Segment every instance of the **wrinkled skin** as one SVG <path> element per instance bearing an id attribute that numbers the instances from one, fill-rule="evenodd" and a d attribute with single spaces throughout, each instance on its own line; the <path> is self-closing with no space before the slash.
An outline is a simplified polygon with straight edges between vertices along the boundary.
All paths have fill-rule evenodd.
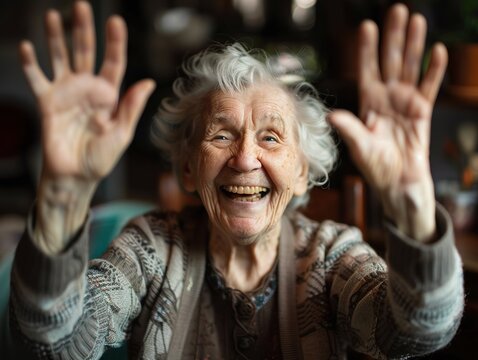
<path id="1" fill-rule="evenodd" d="M 51 178 L 72 177 L 89 181 L 97 181 L 108 174 L 133 137 L 135 126 L 147 98 L 153 89 L 154 83 L 150 80 L 143 80 L 132 86 L 118 104 L 120 87 L 126 64 L 126 46 L 127 38 L 126 27 L 123 20 L 116 16 L 109 19 L 107 26 L 107 35 L 105 56 L 101 69 L 97 75 L 93 73 L 95 61 L 95 37 L 91 6 L 85 2 L 77 2 L 74 6 L 73 49 L 73 67 L 71 67 L 59 14 L 53 9 L 46 14 L 45 24 L 53 72 L 53 80 L 47 79 L 38 64 L 32 44 L 24 40 L 20 46 L 20 53 L 24 71 L 38 103 L 42 121 L 44 161 L 43 170 Z"/>
<path id="2" fill-rule="evenodd" d="M 210 222 L 210 250 L 214 264 L 223 274 L 230 287 L 247 291 L 254 289 L 275 261 L 280 230 L 280 220 L 292 197 L 303 195 L 307 188 L 308 165 L 299 147 L 295 106 L 289 94 L 279 87 L 268 84 L 257 84 L 240 93 L 226 94 L 218 91 L 209 96 L 202 115 L 203 126 L 196 136 L 193 153 L 188 163 L 183 182 L 188 191 L 197 191 L 208 213 Z"/>
<path id="3" fill-rule="evenodd" d="M 293 195 L 301 195 L 307 190 L 307 163 L 299 148 L 294 104 L 287 93 L 276 86 L 259 84 L 240 93 L 226 94 L 217 92 L 210 96 L 203 117 L 203 128 L 195 145 L 198 149 L 189 162 L 189 173 L 185 180 L 189 191 L 198 191 L 215 231 L 233 243 L 247 245 L 258 241 L 272 232 L 278 234 L 277 228 L 286 207 Z M 234 186 L 246 187 L 247 194 L 236 194 L 241 190 L 230 188 Z M 261 197 L 257 187 L 267 189 L 267 193 Z"/>
<path id="4" fill-rule="evenodd" d="M 426 34 L 426 21 L 421 15 L 415 14 L 410 18 L 406 7 L 400 4 L 392 7 L 386 20 L 380 65 L 378 51 L 378 29 L 373 22 L 367 21 L 362 24 L 360 31 L 359 58 L 359 77 L 360 119 L 348 112 L 341 110 L 333 112 L 330 117 L 330 122 L 336 127 L 348 146 L 352 157 L 372 188 L 376 189 L 381 197 L 386 215 L 397 223 L 399 229 L 418 240 L 427 241 L 433 239 L 435 228 L 435 203 L 429 161 L 430 126 L 433 107 L 447 64 L 447 49 L 440 43 L 433 47 L 429 66 L 423 78 L 419 79 Z"/>
<path id="5" fill-rule="evenodd" d="M 150 80 L 144 80 L 133 85 L 120 100 L 119 91 L 126 64 L 126 27 L 123 20 L 116 16 L 110 18 L 107 24 L 107 33 L 105 57 L 99 73 L 94 75 L 95 55 L 95 34 L 91 6 L 86 2 L 75 2 L 74 9 L 72 65 L 69 59 L 59 13 L 53 9 L 46 14 L 45 23 L 47 38 L 54 79 L 47 79 L 38 64 L 33 46 L 28 40 L 20 44 L 20 55 L 24 72 L 37 101 L 41 117 L 43 161 L 41 179 L 38 190 L 37 213 L 35 236 L 38 246 L 48 253 L 56 253 L 62 250 L 70 237 L 83 223 L 92 197 L 99 181 L 110 172 L 132 139 L 137 121 L 155 84 Z"/>

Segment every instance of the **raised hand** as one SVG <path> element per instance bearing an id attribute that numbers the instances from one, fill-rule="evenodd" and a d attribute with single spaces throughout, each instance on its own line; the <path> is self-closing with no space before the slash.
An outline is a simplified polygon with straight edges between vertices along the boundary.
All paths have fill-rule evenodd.
<path id="1" fill-rule="evenodd" d="M 348 146 L 352 157 L 372 188 L 376 189 L 381 197 L 386 215 L 393 219 L 401 230 L 420 240 L 430 240 L 435 230 L 435 203 L 429 161 L 429 148 L 431 117 L 434 103 L 445 71 L 447 60 L 446 48 L 441 44 L 433 46 L 429 67 L 421 81 L 420 72 L 426 36 L 426 22 L 422 15 L 415 14 L 409 19 L 408 9 L 403 5 L 399 4 L 392 7 L 387 17 L 385 25 L 379 66 L 378 43 L 378 30 L 376 24 L 370 21 L 365 21 L 360 28 L 359 61 L 359 74 L 360 120 L 350 113 L 342 110 L 336 111 L 330 115 L 330 122 L 336 127 Z"/>
<path id="2" fill-rule="evenodd" d="M 73 67 L 71 66 L 65 42 L 60 15 L 53 9 L 46 14 L 46 32 L 54 79 L 48 80 L 38 65 L 32 44 L 27 41 L 20 43 L 20 53 L 24 71 L 38 103 L 42 121 L 42 143 L 44 160 L 43 169 L 44 175 L 54 178 L 71 177 L 96 182 L 109 173 L 133 137 L 135 125 L 155 84 L 150 80 L 143 80 L 132 86 L 118 104 L 119 91 L 126 64 L 126 54 L 127 32 L 124 22 L 120 17 L 114 16 L 109 19 L 106 30 L 106 48 L 104 60 L 98 75 L 93 74 L 95 63 L 95 34 L 91 6 L 86 2 L 76 2 L 74 6 L 73 45 Z"/>
<path id="3" fill-rule="evenodd" d="M 24 71 L 38 103 L 42 124 L 43 167 L 37 197 L 37 208 L 33 239 L 44 252 L 54 254 L 62 251 L 84 222 L 93 195 L 99 181 L 110 172 L 132 139 L 137 122 L 148 98 L 154 88 L 154 81 L 144 79 L 132 86 L 119 101 L 120 85 L 125 71 L 127 34 L 126 25 L 120 17 L 114 16 L 108 20 L 106 30 L 106 48 L 103 63 L 98 74 L 94 75 L 95 57 L 95 34 L 91 7 L 87 2 L 77 1 L 74 6 L 72 65 L 71 67 L 62 27 L 60 15 L 55 11 L 49 11 L 46 16 L 46 32 L 54 79 L 49 80 L 39 67 L 32 44 L 26 41 L 20 44 L 20 54 Z"/>

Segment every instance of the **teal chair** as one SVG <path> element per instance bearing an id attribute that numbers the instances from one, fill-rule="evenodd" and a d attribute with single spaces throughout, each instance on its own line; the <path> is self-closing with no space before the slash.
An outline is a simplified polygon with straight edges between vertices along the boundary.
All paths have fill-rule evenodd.
<path id="1" fill-rule="evenodd" d="M 9 289 L 11 268 L 13 263 L 13 251 L 10 253 L 5 255 L 2 260 L 0 264 L 0 282 L 1 286 L 0 293 L 0 350 L 2 354 L 6 354 L 6 359 L 14 359 L 13 354 L 11 354 L 12 350 L 10 344 L 11 344 L 8 331 L 8 307 Z"/>
<path id="2" fill-rule="evenodd" d="M 90 253 L 90 258 L 95 258 L 99 257 L 104 253 L 112 239 L 116 237 L 128 220 L 132 218 L 148 211 L 154 209 L 155 205 L 151 203 L 134 201 L 117 201 L 95 206 L 92 210 Z M 14 351 L 8 330 L 8 306 L 10 275 L 14 256 L 14 250 L 11 253 L 6 255 L 0 263 L 0 283 L 2 287 L 0 293 L 0 350 L 2 354 L 1 358 L 6 359 L 23 359 L 22 355 Z M 126 343 L 118 348 L 108 350 L 102 357 L 102 360 L 118 360 L 127 359 Z"/>

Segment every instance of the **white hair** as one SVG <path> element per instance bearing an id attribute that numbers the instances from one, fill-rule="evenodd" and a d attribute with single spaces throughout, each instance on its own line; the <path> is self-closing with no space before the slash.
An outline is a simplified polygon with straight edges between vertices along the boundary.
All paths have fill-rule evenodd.
<path id="1" fill-rule="evenodd" d="M 186 60 L 182 66 L 182 74 L 173 83 L 174 96 L 163 99 L 152 125 L 152 141 L 172 164 L 180 184 L 182 187 L 182 173 L 185 161 L 190 153 L 194 135 L 201 120 L 202 107 L 211 91 L 219 90 L 228 93 L 240 92 L 250 86 L 265 82 L 274 84 L 286 90 L 295 104 L 296 108 L 299 144 L 309 164 L 308 183 L 309 191 L 313 186 L 325 184 L 337 158 L 337 147 L 332 133 L 332 129 L 326 120 L 328 111 L 319 98 L 314 86 L 303 80 L 299 74 L 284 72 L 284 68 L 274 64 L 274 59 L 269 58 L 259 50 L 249 51 L 240 43 L 233 44 L 210 47 Z M 293 198 L 288 208 L 295 208 L 307 204 L 308 194 Z"/>

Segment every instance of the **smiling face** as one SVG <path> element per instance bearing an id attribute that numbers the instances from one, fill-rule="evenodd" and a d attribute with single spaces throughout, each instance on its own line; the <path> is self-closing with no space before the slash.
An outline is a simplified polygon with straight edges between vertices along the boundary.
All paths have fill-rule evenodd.
<path id="1" fill-rule="evenodd" d="M 251 87 L 240 93 L 228 94 L 218 91 L 209 96 L 202 115 L 202 128 L 197 136 L 196 147 L 187 164 L 183 182 L 187 191 L 197 191 L 208 213 L 214 233 L 231 240 L 233 244 L 242 245 L 257 243 L 261 238 L 278 235 L 280 228 L 280 220 L 292 196 L 304 194 L 307 188 L 307 163 L 299 148 L 295 110 L 291 97 L 283 89 L 272 85 L 263 84 Z"/>

